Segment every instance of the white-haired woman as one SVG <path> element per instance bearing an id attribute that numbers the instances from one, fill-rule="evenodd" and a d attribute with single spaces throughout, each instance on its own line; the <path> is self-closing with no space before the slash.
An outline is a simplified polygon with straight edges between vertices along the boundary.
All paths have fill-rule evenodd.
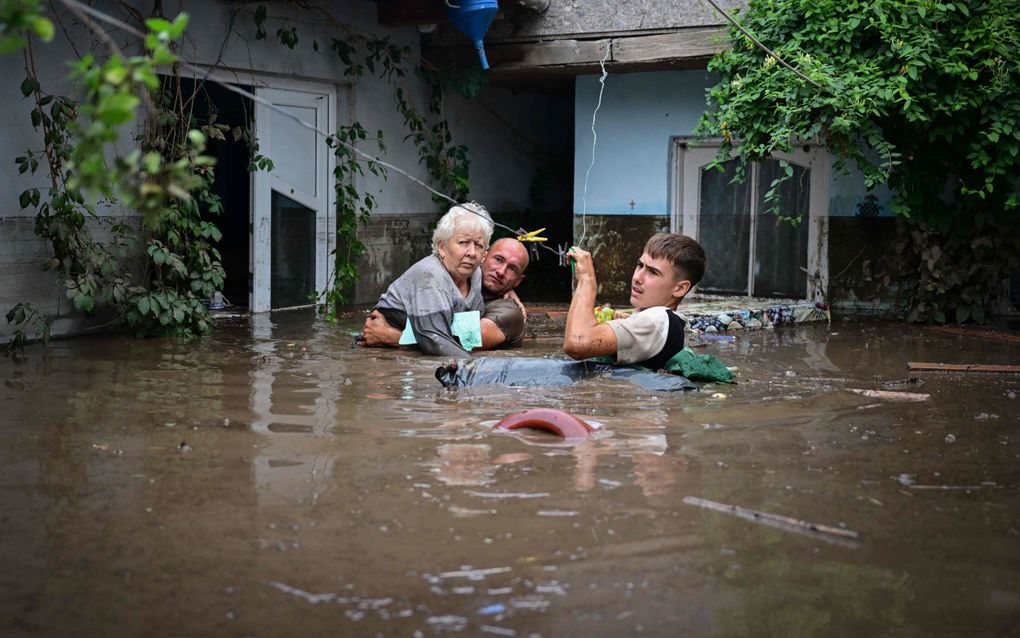
<path id="1" fill-rule="evenodd" d="M 421 350 L 427 354 L 460 357 L 469 356 L 451 332 L 452 317 L 456 312 L 484 311 L 480 265 L 485 255 L 494 227 L 490 216 L 480 204 L 470 203 L 453 206 L 440 220 L 432 236 L 433 253 L 413 265 L 391 284 L 380 298 L 366 323 L 366 334 L 371 321 L 385 320 L 390 326 L 402 330 L 409 325 Z M 363 345 L 377 345 L 366 341 Z"/>

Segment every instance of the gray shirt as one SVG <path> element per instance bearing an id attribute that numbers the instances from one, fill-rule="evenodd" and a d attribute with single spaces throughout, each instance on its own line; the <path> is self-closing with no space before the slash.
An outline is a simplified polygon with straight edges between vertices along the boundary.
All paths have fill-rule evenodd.
<path id="1" fill-rule="evenodd" d="M 429 255 L 413 265 L 391 284 L 379 299 L 376 306 L 388 318 L 404 313 L 420 348 L 426 354 L 464 358 L 471 355 L 461 347 L 458 339 L 451 334 L 451 326 L 454 313 L 470 311 L 484 312 L 484 304 L 481 292 L 481 270 L 477 269 L 471 274 L 469 294 L 465 299 L 437 255 Z M 401 330 L 405 326 L 394 326 Z"/>

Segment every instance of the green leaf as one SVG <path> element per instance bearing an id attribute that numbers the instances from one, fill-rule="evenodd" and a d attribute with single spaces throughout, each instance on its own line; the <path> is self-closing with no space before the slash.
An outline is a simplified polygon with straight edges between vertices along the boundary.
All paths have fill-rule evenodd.
<path id="1" fill-rule="evenodd" d="M 36 16 L 31 23 L 31 29 L 35 35 L 45 42 L 49 42 L 53 39 L 55 30 L 52 22 L 48 19 L 41 16 Z"/>
<path id="2" fill-rule="evenodd" d="M 189 14 L 185 13 L 180 13 L 168 30 L 169 34 L 172 39 L 177 39 L 183 34 L 189 22 Z"/>
<path id="3" fill-rule="evenodd" d="M 27 97 L 40 88 L 38 81 L 32 77 L 27 77 L 21 84 L 21 91 L 23 96 Z"/>
<path id="4" fill-rule="evenodd" d="M 123 124 L 133 119 L 134 115 L 134 111 L 140 102 L 139 98 L 133 94 L 120 92 L 122 93 L 115 93 L 103 99 L 99 105 L 96 114 L 97 119 L 102 122 L 109 125 L 115 126 Z"/>
<path id="5" fill-rule="evenodd" d="M 137 302 L 137 307 L 143 316 L 149 314 L 150 304 L 148 297 L 140 297 Z"/>
<path id="6" fill-rule="evenodd" d="M 160 18 L 153 18 L 145 21 L 145 25 L 149 30 L 157 33 L 170 31 L 172 25 L 168 20 Z"/>

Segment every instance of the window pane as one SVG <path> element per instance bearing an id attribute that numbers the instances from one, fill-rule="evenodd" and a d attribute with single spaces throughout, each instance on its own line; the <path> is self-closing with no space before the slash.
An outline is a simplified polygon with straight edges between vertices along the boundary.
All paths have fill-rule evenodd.
<path id="1" fill-rule="evenodd" d="M 810 169 L 791 163 L 793 175 L 778 187 L 778 209 L 773 212 L 776 202 L 765 202 L 765 195 L 771 187 L 772 181 L 782 175 L 784 170 L 777 159 L 769 159 L 759 163 L 758 180 L 758 213 L 755 238 L 754 283 L 753 294 L 757 296 L 806 298 L 807 273 L 801 269 L 807 266 L 810 181 Z M 795 224 L 780 217 L 801 217 L 802 222 Z"/>
<path id="2" fill-rule="evenodd" d="M 271 202 L 271 279 L 270 308 L 283 308 L 311 304 L 310 295 L 314 293 L 315 271 L 315 211 L 273 190 Z"/>
<path id="3" fill-rule="evenodd" d="M 705 292 L 747 293 L 750 231 L 750 182 L 732 183 L 737 167 L 736 159 L 722 164 L 722 170 L 702 168 L 700 181 L 699 242 L 706 251 L 708 262 L 706 273 L 699 287 Z"/>
<path id="4" fill-rule="evenodd" d="M 316 180 L 316 155 L 317 143 L 316 134 L 285 115 L 274 110 L 270 114 L 270 129 L 272 137 L 271 151 L 274 162 L 273 174 L 308 194 L 314 196 L 318 196 Z M 316 109 L 312 108 L 284 105 L 277 105 L 276 108 L 284 111 L 310 124 L 316 124 Z"/>

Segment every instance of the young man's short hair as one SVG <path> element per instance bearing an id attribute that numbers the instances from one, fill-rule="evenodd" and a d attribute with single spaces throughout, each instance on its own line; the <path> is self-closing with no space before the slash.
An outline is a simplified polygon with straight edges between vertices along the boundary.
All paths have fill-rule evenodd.
<path id="1" fill-rule="evenodd" d="M 691 238 L 684 235 L 671 233 L 657 233 L 648 240 L 644 249 L 653 259 L 665 259 L 672 263 L 677 275 L 690 281 L 692 287 L 698 284 L 704 275 L 707 260 L 705 252 L 701 245 Z"/>

